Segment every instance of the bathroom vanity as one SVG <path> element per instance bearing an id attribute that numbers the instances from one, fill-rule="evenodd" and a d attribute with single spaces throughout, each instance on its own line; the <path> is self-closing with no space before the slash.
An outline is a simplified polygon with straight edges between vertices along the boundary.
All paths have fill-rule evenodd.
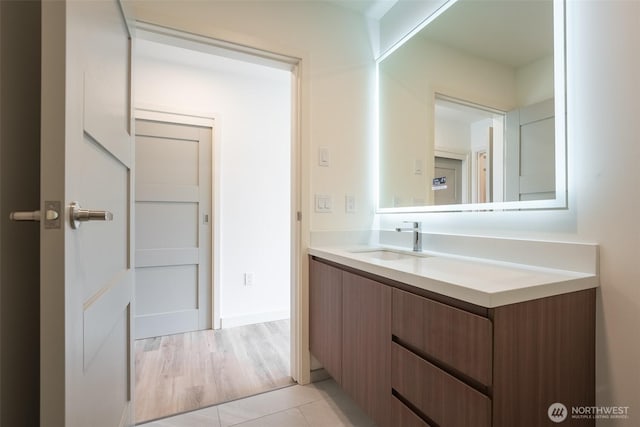
<path id="1" fill-rule="evenodd" d="M 310 248 L 310 351 L 323 365 L 326 370 L 379 426 L 531 426 L 554 425 L 548 414 L 549 406 L 557 402 L 566 406 L 569 415 L 562 425 L 594 425 L 594 421 L 571 418 L 571 408 L 595 405 L 595 297 L 598 284 L 597 271 L 574 271 L 453 255 L 416 253 L 380 248 L 339 249 Z"/>

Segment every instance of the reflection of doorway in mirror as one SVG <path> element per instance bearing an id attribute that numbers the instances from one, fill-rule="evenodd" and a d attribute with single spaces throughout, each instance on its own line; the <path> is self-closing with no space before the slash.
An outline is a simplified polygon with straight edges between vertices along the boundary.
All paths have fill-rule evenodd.
<path id="1" fill-rule="evenodd" d="M 484 203 L 488 202 L 487 197 L 487 151 L 482 151 L 477 153 L 477 178 L 478 186 L 477 190 L 478 194 L 477 199 L 478 203 Z"/>
<path id="2" fill-rule="evenodd" d="M 493 192 L 493 158 L 492 154 L 494 151 L 494 127 L 489 127 L 485 130 L 488 137 L 485 147 L 479 150 L 475 151 L 475 168 L 474 168 L 476 175 L 475 180 L 475 197 L 473 198 L 476 203 L 486 203 L 494 201 Z"/>
<path id="3" fill-rule="evenodd" d="M 463 163 L 463 182 L 462 203 L 488 203 L 501 200 L 503 193 L 502 189 L 503 181 L 502 170 L 503 158 L 504 112 L 485 106 L 440 94 L 436 94 L 435 101 L 435 137 L 436 151 L 466 153 L 469 159 L 468 175 L 465 175 Z M 479 166 L 479 153 L 485 154 L 483 167 Z"/>

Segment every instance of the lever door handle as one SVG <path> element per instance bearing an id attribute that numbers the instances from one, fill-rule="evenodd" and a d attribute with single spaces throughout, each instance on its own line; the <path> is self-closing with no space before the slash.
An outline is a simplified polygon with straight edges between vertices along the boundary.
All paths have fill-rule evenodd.
<path id="1" fill-rule="evenodd" d="M 94 210 L 82 209 L 78 202 L 72 202 L 70 206 L 70 219 L 71 227 L 75 229 L 79 228 L 82 222 L 93 221 L 113 221 L 113 214 L 108 211 Z"/>
<path id="2" fill-rule="evenodd" d="M 10 220 L 15 221 L 34 221 L 38 222 L 41 221 L 41 213 L 40 209 L 35 211 L 16 211 L 10 213 Z M 57 220 L 59 216 L 58 212 L 52 209 L 47 209 L 45 213 L 45 220 L 50 221 Z"/>
<path id="3" fill-rule="evenodd" d="M 38 210 L 34 211 L 18 211 L 10 213 L 10 221 L 40 221 L 41 217 L 41 212 Z"/>

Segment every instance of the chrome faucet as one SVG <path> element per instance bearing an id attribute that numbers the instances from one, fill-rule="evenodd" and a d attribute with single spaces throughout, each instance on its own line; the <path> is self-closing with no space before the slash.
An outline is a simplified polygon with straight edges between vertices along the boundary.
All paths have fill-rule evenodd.
<path id="1" fill-rule="evenodd" d="M 413 252 L 422 252 L 422 240 L 421 227 L 419 222 L 405 221 L 402 223 L 412 224 L 412 227 L 405 227 L 407 228 L 397 227 L 396 230 L 398 232 L 411 231 L 413 234 Z"/>

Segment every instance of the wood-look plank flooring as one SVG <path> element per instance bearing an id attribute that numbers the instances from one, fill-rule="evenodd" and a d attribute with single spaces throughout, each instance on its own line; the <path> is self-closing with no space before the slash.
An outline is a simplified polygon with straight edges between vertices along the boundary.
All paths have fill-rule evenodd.
<path id="1" fill-rule="evenodd" d="M 232 400 L 288 385 L 293 383 L 290 374 L 290 339 L 289 320 L 277 321 L 218 330 L 208 330 L 137 340 L 135 344 L 136 371 L 135 388 L 135 421 L 139 423 Z"/>

